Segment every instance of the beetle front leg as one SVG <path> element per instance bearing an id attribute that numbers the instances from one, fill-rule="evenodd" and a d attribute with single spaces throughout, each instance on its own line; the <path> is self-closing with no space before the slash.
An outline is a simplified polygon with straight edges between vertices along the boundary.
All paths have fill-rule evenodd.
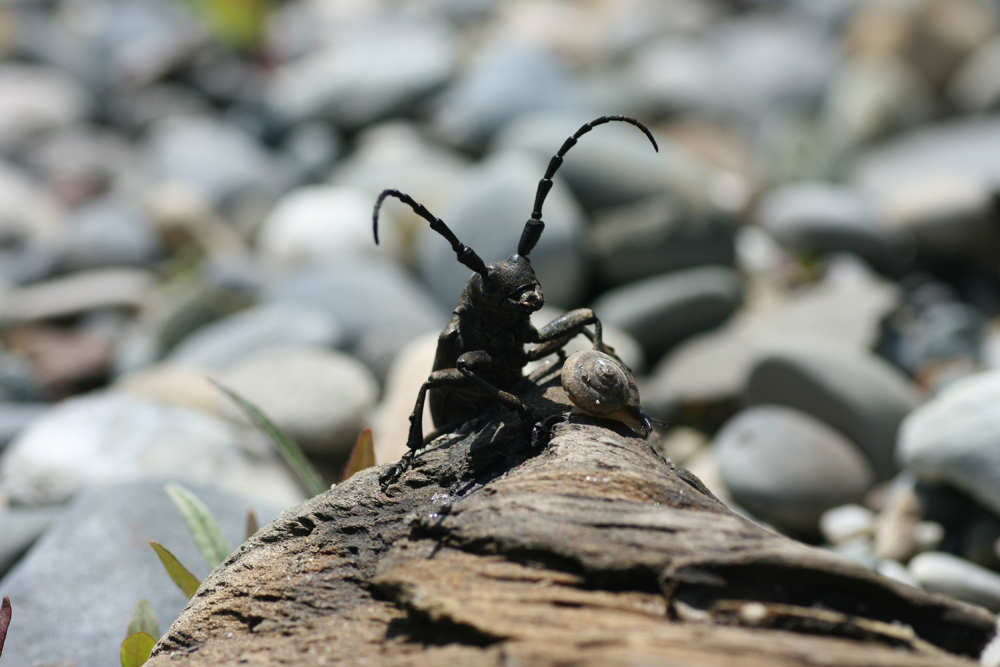
<path id="1" fill-rule="evenodd" d="M 573 338 L 581 333 L 587 336 L 594 344 L 595 350 L 614 355 L 614 350 L 604 343 L 602 325 L 600 321 L 590 308 L 581 308 L 568 312 L 537 330 L 537 339 L 533 341 L 540 344 L 528 352 L 529 361 L 534 361 L 554 353 L 561 349 Z M 594 332 L 590 333 L 585 327 L 590 324 L 594 324 Z"/>
<path id="2" fill-rule="evenodd" d="M 422 420 L 427 391 L 439 387 L 468 387 L 471 381 L 457 369 L 453 369 L 434 370 L 421 387 L 417 399 L 414 410 L 409 417 L 410 425 L 407 441 L 408 450 L 398 462 L 382 473 L 379 480 L 383 488 L 396 481 L 409 466 L 416 451 L 423 447 L 423 431 Z"/>

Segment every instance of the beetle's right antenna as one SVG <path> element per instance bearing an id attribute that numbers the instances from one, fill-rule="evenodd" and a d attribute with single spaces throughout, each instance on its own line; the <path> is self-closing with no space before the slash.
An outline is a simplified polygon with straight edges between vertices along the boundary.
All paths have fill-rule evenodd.
<path id="1" fill-rule="evenodd" d="M 638 128 L 647 136 L 654 148 L 658 153 L 658 146 L 653 136 L 647 127 L 633 118 L 619 115 L 602 116 L 582 126 L 575 134 L 568 138 L 550 162 L 544 176 L 540 181 L 537 188 L 533 211 L 530 218 L 526 223 L 518 245 L 518 255 L 527 256 L 537 243 L 544 229 L 544 223 L 541 219 L 543 204 L 553 184 L 552 179 L 562 163 L 565 155 L 577 142 L 580 137 L 589 132 L 595 127 L 613 121 L 619 121 L 631 124 Z"/>
<path id="2" fill-rule="evenodd" d="M 373 213 L 373 228 L 375 243 L 379 244 L 378 233 L 378 216 L 381 205 L 386 198 L 391 196 L 410 206 L 415 213 L 429 222 L 432 229 L 440 234 L 449 242 L 456 253 L 459 262 L 486 278 L 488 270 L 482 259 L 470 248 L 460 242 L 456 236 L 442 220 L 433 216 L 426 207 L 418 203 L 411 196 L 394 189 L 386 189 L 378 196 Z"/>

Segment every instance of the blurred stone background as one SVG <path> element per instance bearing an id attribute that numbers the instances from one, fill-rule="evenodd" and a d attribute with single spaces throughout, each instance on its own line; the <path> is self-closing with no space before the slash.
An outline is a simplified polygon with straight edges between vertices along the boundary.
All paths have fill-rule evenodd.
<path id="1" fill-rule="evenodd" d="M 382 188 L 398 188 L 424 203 L 489 263 L 512 254 L 548 159 L 581 124 L 605 114 L 632 115 L 652 127 L 662 150 L 655 154 L 635 127 L 614 123 L 590 133 L 569 153 L 544 210 L 546 230 L 532 258 L 548 302 L 536 325 L 572 308 L 591 305 L 609 328 L 608 338 L 639 377 L 645 408 L 671 423 L 653 442 L 742 513 L 891 576 L 1000 610 L 1000 30 L 1000 4 L 992 0 L 839 0 L 835 2 L 720 0 L 6 0 L 0 4 L 0 547 L 1 592 L 17 591 L 5 664 L 29 666 L 64 658 L 92 664 L 76 647 L 121 641 L 135 592 L 87 580 L 86 572 L 111 566 L 90 553 L 95 536 L 77 531 L 82 516 L 121 516 L 119 495 L 99 490 L 127 483 L 129 498 L 150 498 L 138 561 L 113 566 L 123 577 L 147 567 L 145 541 L 174 518 L 156 480 L 168 478 L 212 486 L 225 500 L 280 511 L 305 497 L 268 443 L 206 378 L 214 378 L 255 402 L 303 445 L 333 482 L 361 428 L 372 426 L 380 463 L 400 456 L 416 390 L 429 372 L 437 337 L 470 274 L 426 223 L 393 199 L 382 210 L 380 247 L 371 238 L 371 208 Z M 17 611 L 59 594 L 43 588 L 44 566 L 72 552 L 90 604 L 109 606 L 121 624 L 29 649 Z M 164 574 L 161 592 L 149 591 L 165 628 L 183 605 Z M 43 624 L 92 611 L 76 600 Z"/>

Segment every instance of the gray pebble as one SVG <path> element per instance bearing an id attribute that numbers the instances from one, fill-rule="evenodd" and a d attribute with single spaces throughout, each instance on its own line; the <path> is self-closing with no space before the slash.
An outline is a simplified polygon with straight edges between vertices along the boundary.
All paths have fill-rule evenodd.
<path id="1" fill-rule="evenodd" d="M 0 401 L 0 451 L 21 431 L 30 423 L 44 414 L 52 407 L 48 404 L 42 403 Z M 3 379 L 0 377 L 0 392 L 3 392 Z"/>
<path id="2" fill-rule="evenodd" d="M 870 535 L 876 515 L 868 508 L 855 504 L 847 504 L 830 509 L 823 513 L 820 518 L 819 525 L 823 538 L 830 544 L 836 545 L 846 540 L 859 536 Z"/>
<path id="3" fill-rule="evenodd" d="M 353 130 L 391 115 L 404 112 L 446 82 L 455 66 L 456 50 L 455 36 L 442 23 L 383 21 L 360 26 L 343 37 L 277 69 L 266 94 L 267 101 L 278 113 L 291 120 L 323 117 L 346 129 Z"/>
<path id="4" fill-rule="evenodd" d="M 36 541 L 53 523 L 62 512 L 62 506 L 50 507 L 23 507 L 9 508 L 0 513 L 0 576 L 6 575 Z"/>
<path id="5" fill-rule="evenodd" d="M 415 280 L 394 263 L 355 259 L 297 273 L 268 287 L 264 293 L 268 301 L 303 305 L 327 311 L 345 329 L 346 345 L 382 377 L 397 350 L 421 333 L 442 330 L 448 321 L 447 311 Z M 453 298 L 457 302 L 457 292 Z"/>
<path id="6" fill-rule="evenodd" d="M 75 210 L 69 220 L 70 230 L 67 236 L 67 249 L 61 260 L 62 268 L 72 271 L 110 266 L 144 266 L 151 263 L 161 252 L 160 243 L 152 222 L 142 210 L 123 201 L 108 198 L 89 202 Z"/>
<path id="7" fill-rule="evenodd" d="M 132 610 L 141 597 L 150 601 L 163 632 L 188 601 L 171 580 L 148 542 L 156 541 L 167 547 L 198 579 L 205 577 L 208 569 L 177 508 L 163 490 L 164 481 L 146 481 L 89 492 L 73 503 L 56 521 L 50 530 L 0 583 L 0 589 L 11 598 L 14 621 L 4 647 L 4 662 L 14 667 L 25 667 L 67 660 L 80 667 L 105 667 L 120 651 Z M 276 517 L 284 506 L 251 501 L 213 487 L 183 483 L 205 503 L 218 520 L 233 547 L 243 542 L 246 512 L 253 507 L 263 525 Z"/>
<path id="8" fill-rule="evenodd" d="M 705 265 L 732 265 L 735 260 L 735 224 L 732 218 L 719 214 L 691 212 L 667 196 L 644 199 L 635 204 L 599 211 L 588 230 L 588 249 L 602 285 L 613 287 L 665 273 Z"/>
<path id="9" fill-rule="evenodd" d="M 564 179 L 585 209 L 591 211 L 630 204 L 646 198 L 668 196 L 675 205 L 686 211 L 705 207 L 714 172 L 705 163 L 667 138 L 657 137 L 659 152 L 655 152 L 649 141 L 639 130 L 624 123 L 613 122 L 590 131 L 571 150 L 557 173 Z M 579 111 L 547 110 L 523 115 L 509 123 L 498 135 L 493 144 L 493 151 L 526 150 L 547 163 L 567 138 L 601 114 Z"/>
<path id="10" fill-rule="evenodd" d="M 888 479 L 896 473 L 894 454 L 897 430 L 902 419 L 921 403 L 921 398 L 916 388 L 907 377 L 883 360 L 864 350 L 820 339 L 786 345 L 761 357 L 750 374 L 744 398 L 748 405 L 775 404 L 796 408 L 832 426 L 857 445 L 872 463 L 880 479 Z"/>
<path id="11" fill-rule="evenodd" d="M 522 114 L 541 109 L 573 109 L 579 105 L 579 95 L 572 80 L 557 59 L 543 50 L 532 48 L 511 48 L 505 44 L 498 44 L 479 53 L 474 61 L 443 94 L 433 121 L 434 134 L 445 142 L 475 152 L 480 151 L 499 129 Z M 558 143 L 566 137 L 552 139 Z"/>
<path id="12" fill-rule="evenodd" d="M 309 306 L 280 303 L 259 305 L 215 321 L 197 330 L 182 340 L 167 356 L 168 360 L 189 364 L 212 370 L 223 370 L 258 353 L 280 349 L 336 347 L 344 341 L 344 330 L 327 311 Z"/>
<path id="13" fill-rule="evenodd" d="M 1000 512 L 1000 450 L 997 446 L 997 439 L 1000 434 L 1000 371 L 990 371 L 973 375 L 953 383 L 940 394 L 911 413 L 902 423 L 897 449 L 898 463 L 928 482 L 944 481 L 964 491 L 995 512 Z"/>
<path id="14" fill-rule="evenodd" d="M 12 501 L 24 504 L 46 504 L 64 502 L 84 490 L 148 477 L 169 475 L 216 484 L 251 497 L 291 506 L 303 496 L 266 437 L 249 427 L 240 427 L 199 411 L 111 393 L 96 393 L 68 399 L 28 425 L 4 450 L 0 458 L 0 485 Z"/>
<path id="15" fill-rule="evenodd" d="M 926 590 L 950 595 L 964 601 L 983 606 L 994 612 L 1000 611 L 1000 575 L 952 554 L 931 551 L 921 554 L 913 558 L 908 567 L 910 575 Z"/>
<path id="16" fill-rule="evenodd" d="M 288 350 L 263 353 L 242 362 L 219 375 L 219 381 L 260 408 L 272 421 L 310 453 L 326 458 L 346 460 L 375 403 L 379 388 L 375 377 L 363 364 L 349 356 L 332 351 L 314 350 Z M 235 407 L 227 412 L 240 422 L 245 418 Z"/>
<path id="17" fill-rule="evenodd" d="M 593 309 L 602 320 L 615 325 L 636 337 L 651 362 L 657 360 L 672 347 L 689 336 L 717 327 L 727 320 L 741 305 L 744 287 L 741 277 L 735 270 L 724 267 L 701 267 L 674 272 L 632 283 L 606 292 L 593 303 Z"/>
<path id="18" fill-rule="evenodd" d="M 734 500 L 753 514 L 783 530 L 800 535 L 816 535 L 821 515 L 831 508 L 859 501 L 875 480 L 871 466 L 850 442 L 831 428 L 801 412 L 780 406 L 759 406 L 744 410 L 726 424 L 714 439 L 721 475 Z"/>

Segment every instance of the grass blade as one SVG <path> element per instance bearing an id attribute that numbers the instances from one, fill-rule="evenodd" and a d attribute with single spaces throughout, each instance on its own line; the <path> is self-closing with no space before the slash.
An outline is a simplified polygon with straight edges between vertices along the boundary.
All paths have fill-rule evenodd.
<path id="1" fill-rule="evenodd" d="M 167 484 L 164 488 L 181 513 L 209 568 L 213 569 L 223 561 L 232 551 L 227 539 L 215 518 L 201 500 L 193 493 L 182 486 L 175 484 Z"/>
<path id="2" fill-rule="evenodd" d="M 298 478 L 301 485 L 306 492 L 313 496 L 320 494 L 327 488 L 323 483 L 318 473 L 309 461 L 299 445 L 282 431 L 254 405 L 233 391 L 216 381 L 210 378 L 211 382 L 239 405 L 253 423 L 260 429 L 268 434 L 287 463 Z"/>
<path id="3" fill-rule="evenodd" d="M 6 637 L 12 614 L 12 609 L 9 597 L 5 595 L 0 606 L 0 654 L 2 654 L 3 647 Z"/>
<path id="4" fill-rule="evenodd" d="M 346 480 L 358 472 L 376 465 L 373 437 L 371 428 L 365 428 L 361 433 L 358 438 L 343 472 L 343 479 Z"/>
<path id="5" fill-rule="evenodd" d="M 127 637 L 139 632 L 143 632 L 153 637 L 160 637 L 157 618 L 151 605 L 148 600 L 144 598 L 140 598 L 132 612 L 127 631 Z"/>
<path id="6" fill-rule="evenodd" d="M 179 561 L 171 552 L 160 544 L 155 542 L 150 542 L 171 578 L 188 599 L 192 598 L 200 584 L 199 580 L 188 570 Z"/>
<path id="7" fill-rule="evenodd" d="M 156 640 L 148 634 L 140 631 L 130 635 L 122 642 L 120 655 L 122 667 L 139 667 L 148 661 L 152 650 L 155 646 Z"/>
<path id="8" fill-rule="evenodd" d="M 254 535 L 259 529 L 259 522 L 256 513 L 251 507 L 247 512 L 246 527 L 246 539 L 248 539 Z"/>

